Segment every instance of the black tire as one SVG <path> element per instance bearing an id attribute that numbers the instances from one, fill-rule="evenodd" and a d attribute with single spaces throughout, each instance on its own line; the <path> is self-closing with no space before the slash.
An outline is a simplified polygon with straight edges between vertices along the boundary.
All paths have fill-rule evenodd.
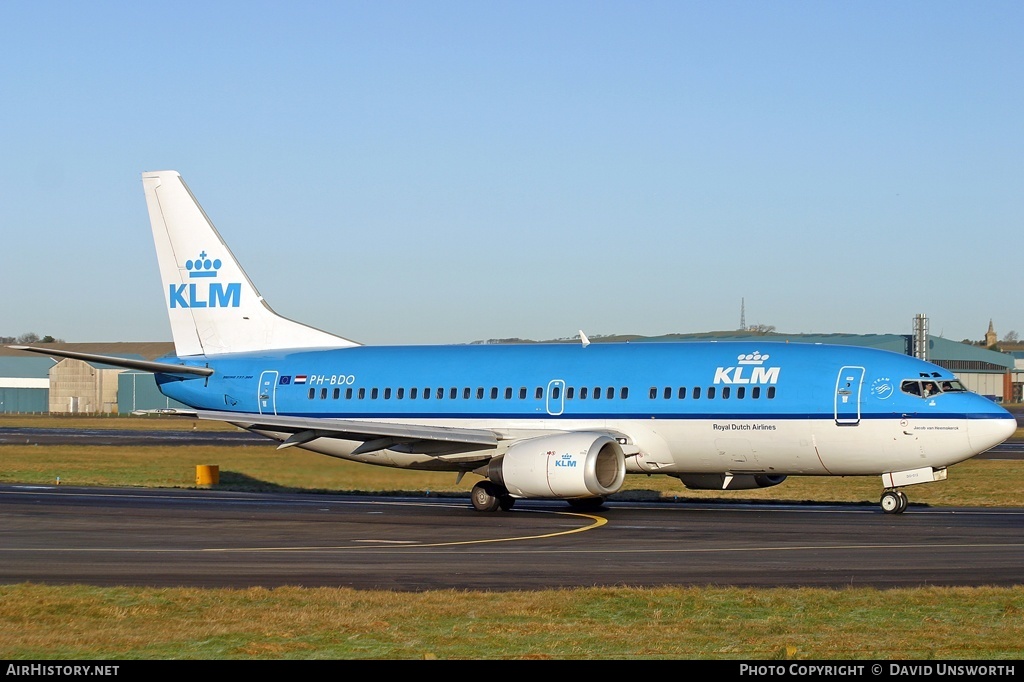
<path id="1" fill-rule="evenodd" d="M 901 498 L 897 491 L 892 490 L 888 490 L 882 493 L 879 503 L 883 511 L 888 514 L 895 514 L 900 512 L 902 504 Z"/>
<path id="2" fill-rule="evenodd" d="M 498 498 L 499 502 L 499 506 L 502 511 L 507 511 L 511 510 L 514 505 L 516 500 L 512 496 L 505 494 L 507 495 L 500 495 Z"/>
<path id="3" fill-rule="evenodd" d="M 579 498 L 567 500 L 568 504 L 574 509 L 582 511 L 594 511 L 600 509 L 604 505 L 605 499 L 604 497 L 591 497 L 589 498 Z"/>
<path id="4" fill-rule="evenodd" d="M 492 512 L 497 511 L 500 507 L 500 496 L 496 494 L 495 485 L 489 482 L 476 483 L 471 492 L 471 499 L 473 506 L 477 511 L 486 512 Z"/>

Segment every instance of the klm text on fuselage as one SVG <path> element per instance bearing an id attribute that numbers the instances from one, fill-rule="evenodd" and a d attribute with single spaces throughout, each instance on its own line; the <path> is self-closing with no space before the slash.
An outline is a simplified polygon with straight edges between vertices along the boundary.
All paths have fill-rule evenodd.
<path id="1" fill-rule="evenodd" d="M 713 384 L 775 384 L 779 378 L 780 367 L 753 367 L 750 377 L 743 376 L 746 367 L 741 366 L 737 367 L 717 367 Z"/>

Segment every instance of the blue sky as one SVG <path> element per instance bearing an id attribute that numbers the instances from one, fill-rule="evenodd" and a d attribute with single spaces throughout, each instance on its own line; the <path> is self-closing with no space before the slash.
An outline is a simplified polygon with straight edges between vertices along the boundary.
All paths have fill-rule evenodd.
<path id="1" fill-rule="evenodd" d="M 914 315 L 927 314 L 932 335 L 981 340 L 991 318 L 999 335 L 1024 331 L 1020 246 L 1024 218 L 1024 5 L 1019 2 L 489 1 L 445 2 L 0 2 L 0 335 L 49 334 L 72 342 L 170 340 L 141 183 L 143 170 L 178 170 L 267 300 L 279 313 L 366 344 L 457 343 L 504 337 L 551 339 L 577 334 L 664 334 L 737 329 L 743 300 L 746 321 L 790 333 L 910 333 Z"/>

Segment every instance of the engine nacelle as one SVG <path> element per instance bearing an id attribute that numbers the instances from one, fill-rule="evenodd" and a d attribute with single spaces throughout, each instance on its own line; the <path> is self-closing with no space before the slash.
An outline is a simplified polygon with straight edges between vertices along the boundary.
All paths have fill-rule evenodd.
<path id="1" fill-rule="evenodd" d="M 581 432 L 573 432 L 539 437 L 512 444 L 503 456 L 493 459 L 486 468 L 486 477 L 504 486 L 513 498 L 526 498 L 568 499 L 607 496 L 618 491 L 625 480 L 625 459 L 622 447 L 615 439 L 605 434 Z"/>
<path id="2" fill-rule="evenodd" d="M 676 476 L 687 488 L 697 490 L 746 490 L 770 487 L 777 485 L 785 481 L 787 477 L 783 475 L 753 474 L 680 474 Z"/>

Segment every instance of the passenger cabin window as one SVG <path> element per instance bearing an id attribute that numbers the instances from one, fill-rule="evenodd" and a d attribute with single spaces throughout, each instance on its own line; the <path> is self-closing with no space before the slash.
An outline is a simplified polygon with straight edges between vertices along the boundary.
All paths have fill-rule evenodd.
<path id="1" fill-rule="evenodd" d="M 623 399 L 627 399 L 628 397 L 628 387 L 622 387 L 620 391 L 620 398 Z"/>
<path id="2" fill-rule="evenodd" d="M 574 398 L 575 391 L 575 387 L 567 387 L 566 390 L 566 399 L 571 400 Z"/>
<path id="3" fill-rule="evenodd" d="M 679 387 L 678 390 L 677 395 L 678 399 L 682 400 L 686 398 L 686 388 L 684 387 Z"/>
<path id="4" fill-rule="evenodd" d="M 322 399 L 326 399 L 328 394 L 328 389 L 326 388 L 322 388 L 321 391 L 320 398 Z"/>
<path id="5" fill-rule="evenodd" d="M 359 389 L 358 390 L 358 399 L 362 401 L 365 397 L 365 388 L 361 388 Z"/>
<path id="6" fill-rule="evenodd" d="M 707 398 L 710 399 L 714 399 L 716 390 L 714 386 L 707 388 Z"/>
<path id="7" fill-rule="evenodd" d="M 539 400 L 543 398 L 543 388 L 538 386 L 535 390 L 535 398 Z"/>
<path id="8" fill-rule="evenodd" d="M 700 387 L 694 387 L 692 392 L 692 396 L 694 400 L 700 399 L 700 395 L 701 391 Z"/>
<path id="9" fill-rule="evenodd" d="M 403 388 L 397 388 L 396 393 L 397 399 L 404 399 L 405 389 Z"/>
<path id="10" fill-rule="evenodd" d="M 332 399 L 336 400 L 339 399 L 340 395 L 340 388 L 334 388 L 333 390 Z"/>

